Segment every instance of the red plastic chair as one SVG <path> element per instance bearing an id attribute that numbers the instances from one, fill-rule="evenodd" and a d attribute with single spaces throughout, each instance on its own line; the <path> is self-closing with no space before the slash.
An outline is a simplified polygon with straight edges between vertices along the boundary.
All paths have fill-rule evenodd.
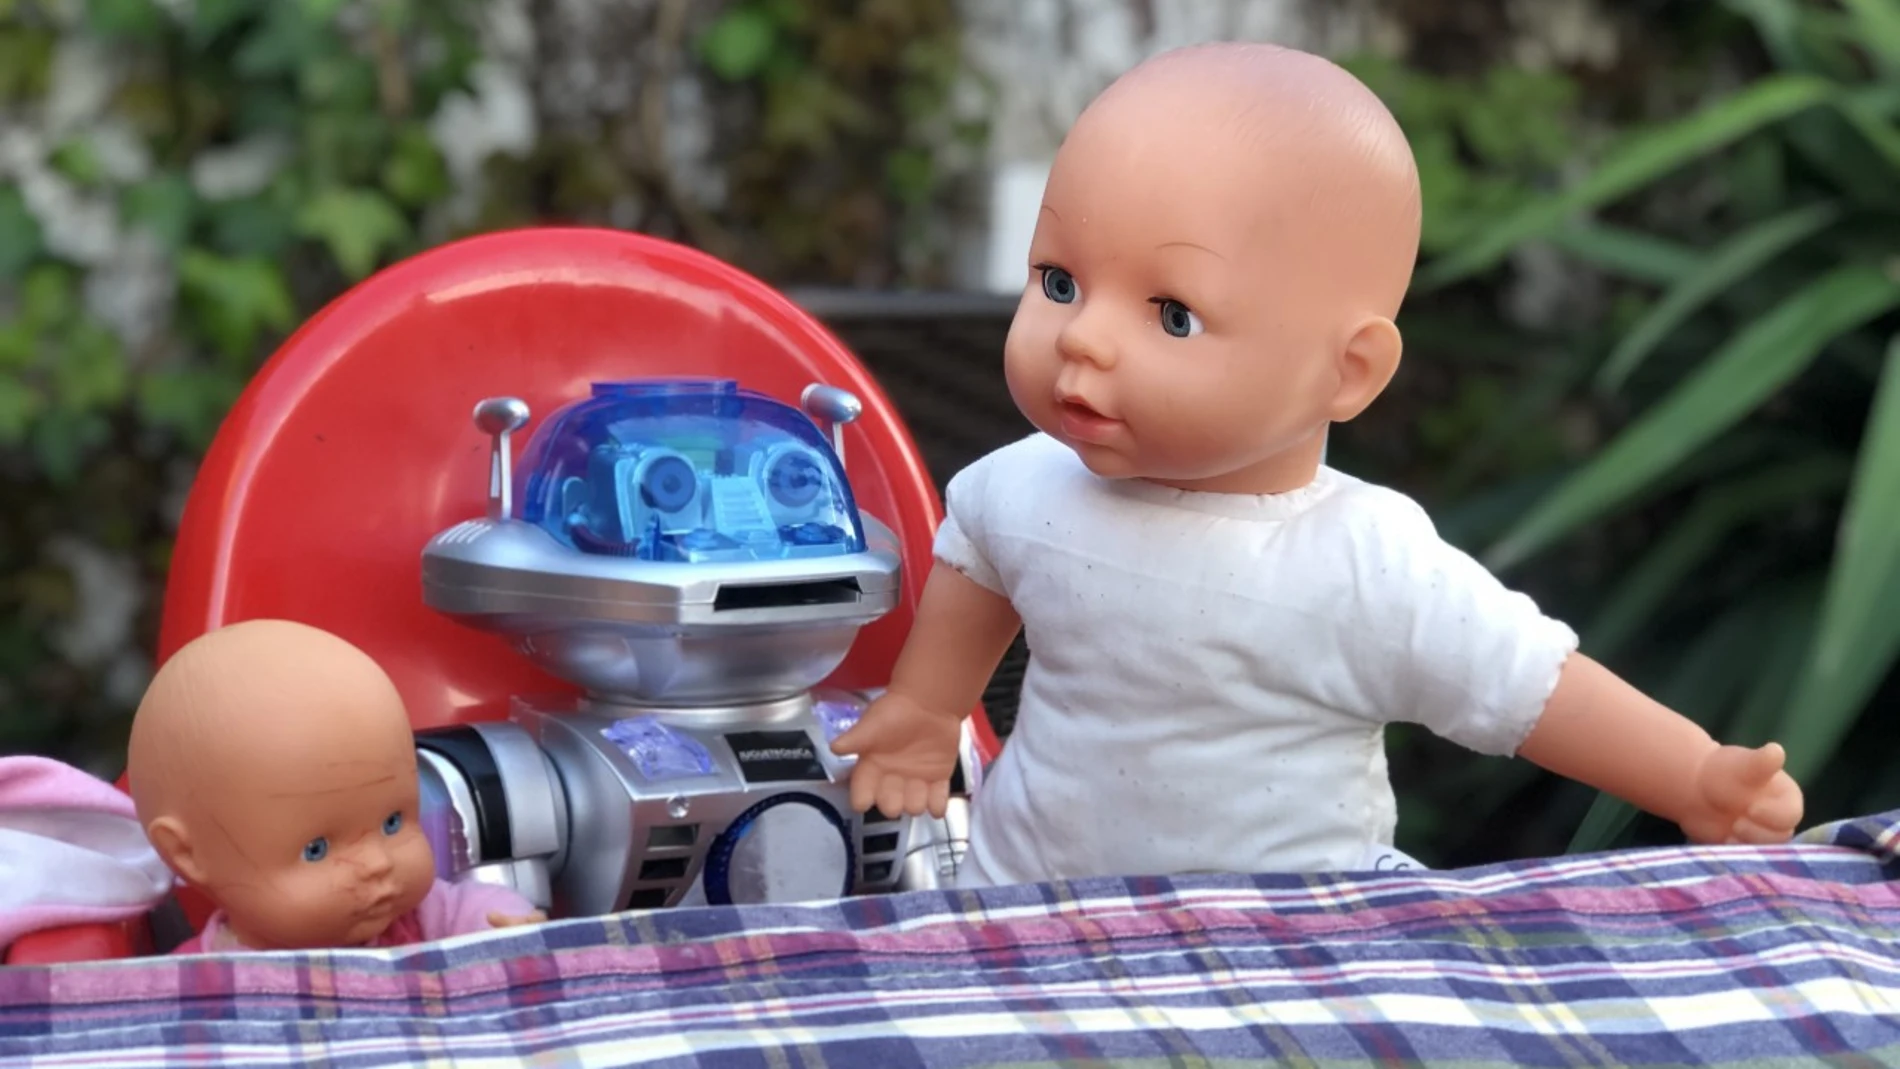
<path id="1" fill-rule="evenodd" d="M 388 268 L 337 299 L 295 333 L 254 378 L 223 423 L 192 488 L 172 559 L 158 651 L 161 661 L 190 639 L 222 625 L 260 617 L 290 617 L 340 634 L 377 658 L 399 686 L 417 728 L 498 717 L 511 694 L 571 689 L 529 665 L 500 638 L 458 625 L 427 608 L 420 597 L 420 550 L 433 533 L 484 511 L 489 441 L 470 424 L 474 403 L 495 394 L 522 397 L 537 421 L 599 380 L 674 375 L 726 377 L 793 403 L 812 381 L 848 388 L 863 401 L 863 414 L 845 429 L 847 472 L 861 508 L 891 526 L 905 547 L 904 598 L 898 609 L 864 631 L 831 682 L 845 687 L 880 686 L 887 680 L 928 570 L 941 503 L 910 435 L 883 391 L 844 346 L 818 322 L 761 282 L 696 250 L 637 234 L 610 230 L 553 228 L 496 233 L 444 246 Z M 37 933 L 13 945 L 10 964 L 124 956 L 140 948 L 138 931 L 92 928 Z M 990 761 L 1000 746 L 980 708 L 973 721 L 980 760 Z M 184 902 L 194 929 L 204 921 L 204 903 Z"/>

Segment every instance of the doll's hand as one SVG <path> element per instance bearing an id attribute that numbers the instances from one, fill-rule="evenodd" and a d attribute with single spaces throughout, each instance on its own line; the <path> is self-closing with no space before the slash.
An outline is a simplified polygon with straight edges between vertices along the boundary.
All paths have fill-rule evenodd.
<path id="1" fill-rule="evenodd" d="M 492 912 L 487 915 L 487 920 L 492 927 L 497 929 L 543 923 L 547 919 L 545 913 L 539 910 L 535 910 L 525 915 L 513 915 L 496 912 Z"/>
<path id="2" fill-rule="evenodd" d="M 1803 815 L 1803 794 L 1795 781 L 1782 770 L 1786 754 L 1780 745 L 1771 743 L 1758 749 L 1730 745 L 1709 752 L 1697 771 L 1698 810 L 1680 823 L 1686 835 L 1692 842 L 1767 844 L 1789 841 Z"/>
<path id="3" fill-rule="evenodd" d="M 957 761 L 961 719 L 936 713 L 900 694 L 887 693 L 868 706 L 857 724 L 831 743 L 833 752 L 841 756 L 855 754 L 859 757 L 851 776 L 851 802 L 855 810 L 863 813 L 874 805 L 886 816 L 930 814 L 942 818 L 947 808 L 949 779 Z"/>

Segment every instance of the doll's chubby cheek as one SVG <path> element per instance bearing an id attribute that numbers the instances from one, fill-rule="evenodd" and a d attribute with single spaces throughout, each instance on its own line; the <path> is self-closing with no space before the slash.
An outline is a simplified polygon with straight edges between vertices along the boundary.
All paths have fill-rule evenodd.
<path id="1" fill-rule="evenodd" d="M 1006 385 L 1013 401 L 1024 415 L 1040 427 L 1054 401 L 1054 369 L 1041 367 L 1012 350 L 1006 350 L 1005 369 Z"/>

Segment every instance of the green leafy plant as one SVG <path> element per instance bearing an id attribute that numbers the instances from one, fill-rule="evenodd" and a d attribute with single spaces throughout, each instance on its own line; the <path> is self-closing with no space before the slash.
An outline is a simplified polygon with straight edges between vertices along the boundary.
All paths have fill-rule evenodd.
<path id="1" fill-rule="evenodd" d="M 950 105 L 951 94 L 964 74 L 959 16 L 951 0 L 735 0 L 697 36 L 697 51 L 706 69 L 757 109 L 745 141 L 733 145 L 728 163 L 732 181 L 729 226 L 759 233 L 768 244 L 754 268 L 776 279 L 882 286 L 945 284 L 952 185 L 987 137 L 987 124 L 979 117 L 960 117 Z"/>
<path id="2" fill-rule="evenodd" d="M 943 263 L 951 217 L 942 204 L 982 127 L 954 121 L 947 106 L 960 63 L 958 25 L 948 1 L 665 0 L 608 21 L 640 18 L 647 38 L 602 48 L 594 81 L 538 112 L 535 143 L 482 159 L 481 189 L 460 188 L 435 140 L 444 108 L 481 58 L 481 0 L 0 0 L 0 117 L 9 148 L 0 155 L 0 501 L 0 753 L 29 750 L 111 766 L 142 680 L 137 657 L 150 649 L 181 484 L 261 359 L 306 316 L 379 267 L 469 229 L 561 222 L 630 227 L 689 242 L 779 282 L 929 283 Z M 670 174 L 672 133 L 701 122 L 713 143 L 703 174 Z M 502 87 L 536 94 L 552 60 L 503 57 Z M 685 82 L 708 82 L 707 107 L 686 119 L 670 106 Z M 553 55 L 569 44 L 549 5 L 531 5 Z M 633 85 L 633 99 L 593 89 Z"/>
<path id="3" fill-rule="evenodd" d="M 1534 470 L 1561 456 L 1561 440 L 1554 421 L 1531 424 L 1520 418 L 1524 389 L 1553 394 L 1573 383 L 1576 360 L 1563 352 L 1577 342 L 1554 345 L 1498 318 L 1492 308 L 1476 301 L 1410 300 L 1402 316 L 1408 352 L 1400 383 L 1336 443 L 1347 463 L 1438 499 L 1459 497 L 1499 474 L 1484 463 L 1504 457 L 1508 473 Z M 1582 121 L 1582 95 L 1575 81 L 1561 72 L 1499 66 L 1465 79 L 1432 75 L 1391 57 L 1360 54 L 1343 63 L 1387 103 L 1404 129 L 1418 164 L 1424 204 L 1420 254 L 1428 259 L 1454 253 L 1495 220 L 1534 201 L 1571 158 Z M 1553 236 L 1564 247 L 1586 248 L 1611 259 L 1667 262 L 1654 241 L 1636 231 L 1572 225 Z M 1384 448 L 1371 448 L 1374 425 L 1391 426 Z"/>
<path id="4" fill-rule="evenodd" d="M 1421 252 L 1428 257 L 1443 257 L 1467 246 L 1487 223 L 1534 200 L 1538 185 L 1557 173 L 1572 154 L 1580 92 L 1574 81 L 1560 72 L 1497 66 L 1472 79 L 1437 78 L 1390 57 L 1360 54 L 1342 63 L 1385 101 L 1404 128 L 1419 169 L 1424 201 Z"/>
<path id="5" fill-rule="evenodd" d="M 1560 237 L 1587 217 L 1615 221 L 1621 212 L 1665 239 L 1658 255 L 1606 259 L 1566 246 L 1621 282 L 1640 307 L 1588 368 L 1595 401 L 1623 424 L 1607 441 L 1557 472 L 1554 484 L 1493 537 L 1483 558 L 1503 570 L 1593 541 L 1608 548 L 1610 585 L 1582 630 L 1586 649 L 1651 683 L 1651 691 L 1728 741 L 1784 743 L 1790 771 L 1809 788 L 1811 815 L 1847 813 L 1894 802 L 1900 763 L 1847 746 L 1848 739 L 1896 740 L 1875 715 L 1900 644 L 1900 304 L 1900 0 L 1731 0 L 1725 6 L 1754 30 L 1774 71 L 1675 120 L 1629 133 L 1586 175 L 1555 192 L 1530 198 L 1437 256 L 1420 275 L 1420 291 L 1438 290 L 1485 272 L 1528 243 Z M 1600 797 L 1572 842 L 1573 850 L 1603 847 L 1630 835 L 1631 810 Z M 1643 207 L 1665 201 L 1698 207 L 1644 218 Z M 1546 415 L 1571 395 L 1530 405 Z"/>
<path id="6" fill-rule="evenodd" d="M 124 720 L 141 681 L 104 644 L 118 623 L 85 620 L 102 596 L 83 589 L 71 553 L 122 566 L 107 582 L 129 582 L 148 596 L 118 649 L 143 652 L 162 583 L 176 471 L 198 455 L 263 355 L 296 324 L 350 283 L 420 246 L 423 217 L 450 189 L 427 125 L 446 94 L 463 85 L 474 50 L 476 4 L 459 0 L 210 0 L 184 5 L 132 0 L 53 4 L 0 1 L 0 118 L 16 136 L 0 179 L 0 498 L 9 503 L 0 530 L 0 753 L 31 749 L 80 758 L 119 751 Z M 127 295 L 149 295 L 113 311 Z"/>

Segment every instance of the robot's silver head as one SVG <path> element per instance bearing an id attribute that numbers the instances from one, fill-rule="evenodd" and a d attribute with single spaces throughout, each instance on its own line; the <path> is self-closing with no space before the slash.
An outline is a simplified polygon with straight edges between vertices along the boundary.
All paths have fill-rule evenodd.
<path id="1" fill-rule="evenodd" d="M 486 400 L 476 407 L 475 425 L 493 437 L 488 512 L 439 533 L 422 552 L 424 602 L 468 625 L 509 635 L 525 656 L 605 702 L 635 705 L 741 705 L 802 693 L 833 673 L 861 628 L 896 607 L 902 558 L 891 530 L 859 511 L 844 473 L 836 422 L 829 441 L 804 411 L 720 379 L 595 384 L 591 395 L 549 416 L 529 441 L 518 473 L 511 470 L 510 436 L 527 422 L 527 407 L 512 397 Z M 859 407 L 829 386 L 806 391 L 806 404 L 834 421 L 854 417 Z"/>

